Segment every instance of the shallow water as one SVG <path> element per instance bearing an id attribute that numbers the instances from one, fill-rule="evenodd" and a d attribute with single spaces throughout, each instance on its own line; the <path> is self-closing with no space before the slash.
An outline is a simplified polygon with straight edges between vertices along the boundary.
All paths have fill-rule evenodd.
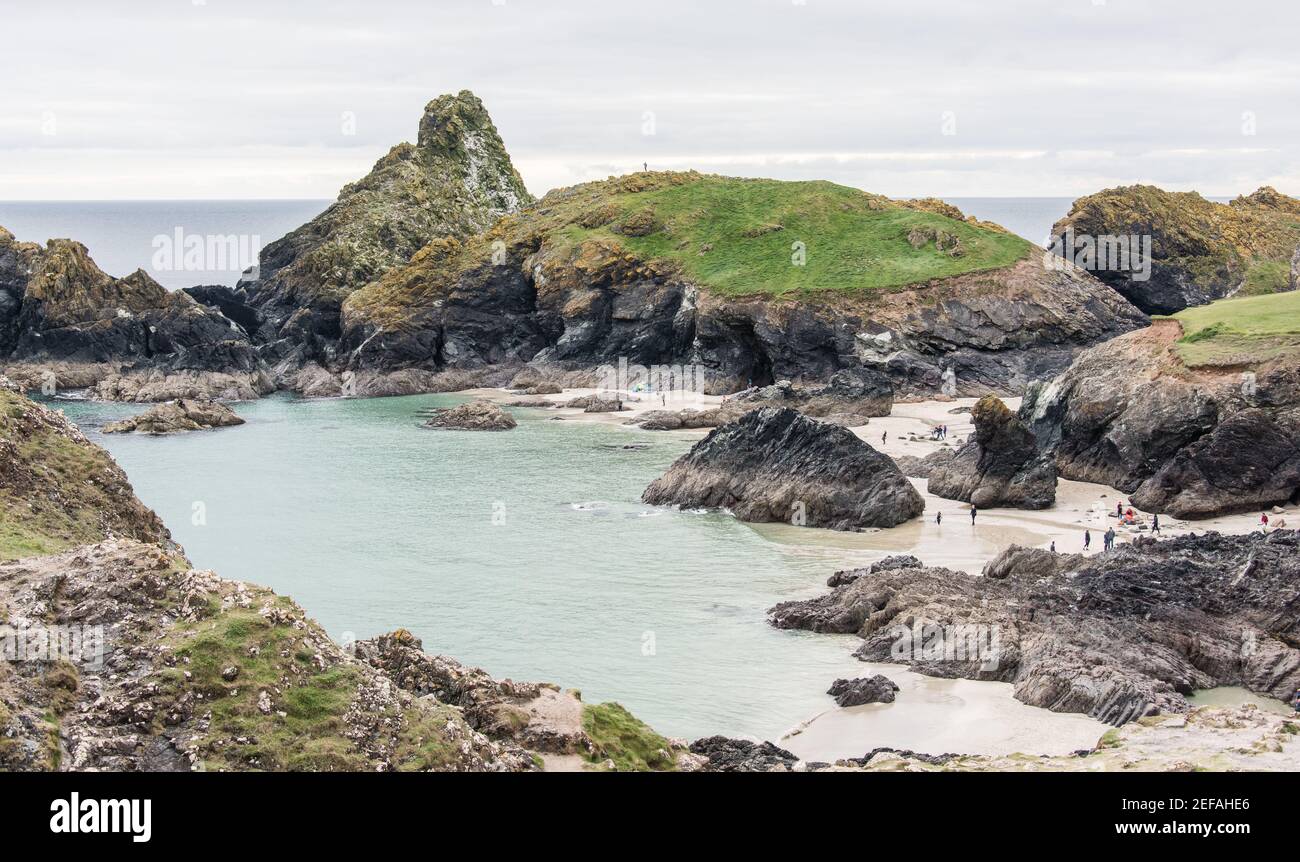
<path id="1" fill-rule="evenodd" d="M 169 437 L 97 434 L 98 424 L 142 410 L 143 406 L 62 401 L 58 404 L 122 464 L 141 499 L 159 513 L 197 566 L 265 585 L 294 598 L 336 638 L 372 636 L 403 626 L 418 635 L 428 651 L 446 654 L 500 676 L 580 687 L 586 701 L 618 700 L 662 733 L 688 738 L 717 733 L 777 739 L 784 731 L 835 705 L 825 692 L 832 680 L 869 671 L 850 656 L 856 638 L 773 630 L 764 611 L 777 601 L 821 593 L 829 573 L 892 553 L 889 531 L 845 541 L 822 531 L 754 529 L 727 516 L 657 509 L 639 504 L 640 491 L 691 445 L 690 438 L 551 418 L 551 412 L 515 410 L 520 427 L 510 432 L 437 432 L 418 428 L 417 411 L 464 401 L 458 396 L 432 395 L 382 399 L 305 401 L 280 396 L 236 406 L 245 426 Z M 925 748 L 903 700 L 876 721 L 869 710 L 840 755 L 860 755 L 870 744 Z M 1088 719 L 1041 712 L 1012 742 L 1027 750 L 1067 749 L 1096 736 Z M 1023 715 L 1005 685 L 971 683 L 963 690 L 981 720 Z M 913 697 L 950 703 L 941 684 Z"/>

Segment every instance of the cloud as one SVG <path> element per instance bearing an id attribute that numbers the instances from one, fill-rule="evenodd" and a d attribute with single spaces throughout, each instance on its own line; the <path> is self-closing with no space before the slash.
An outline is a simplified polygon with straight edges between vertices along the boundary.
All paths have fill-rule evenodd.
<path id="1" fill-rule="evenodd" d="M 793 178 L 824 178 L 894 195 L 1074 195 L 1121 183 L 1144 181 L 1226 195 L 1299 175 L 1300 60 L 1276 34 L 1298 30 L 1300 6 L 1142 0 L 971 3 L 960 0 L 915 0 L 906 4 L 869 4 L 847 0 L 615 3 L 598 0 L 467 0 L 445 3 L 320 0 L 306 18 L 298 4 L 233 0 L 25 4 L 5 15 L 11 39 L 0 57 L 7 92 L 0 120 L 0 198 L 331 197 L 398 141 L 413 139 L 423 104 L 440 93 L 470 88 L 484 99 L 533 192 L 642 165 Z"/>

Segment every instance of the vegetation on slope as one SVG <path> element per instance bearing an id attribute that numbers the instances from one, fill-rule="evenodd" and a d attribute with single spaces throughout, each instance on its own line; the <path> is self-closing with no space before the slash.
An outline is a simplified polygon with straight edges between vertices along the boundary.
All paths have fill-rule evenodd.
<path id="1" fill-rule="evenodd" d="M 791 182 L 729 178 L 689 172 L 636 173 L 553 191 L 536 205 L 498 222 L 491 230 L 466 239 L 440 238 L 423 247 L 405 267 L 396 268 L 350 297 L 344 308 L 345 326 L 362 322 L 390 329 L 408 326 L 416 309 L 431 308 L 469 271 L 496 265 L 524 266 L 548 283 L 570 279 L 627 283 L 643 278 L 684 277 L 701 286 L 728 295 L 804 296 L 889 289 L 1012 264 L 1030 252 L 1034 246 L 994 225 L 963 218 L 957 209 L 935 200 L 900 202 L 826 182 Z"/>
<path id="2" fill-rule="evenodd" d="M 148 541 L 165 541 L 169 535 L 156 516 L 137 500 L 125 476 L 105 451 L 89 444 L 77 429 L 60 414 L 30 401 L 0 384 L 0 561 L 52 553 L 80 544 L 100 541 L 108 536 L 123 536 Z"/>
<path id="3" fill-rule="evenodd" d="M 1296 352 L 1300 354 L 1300 292 L 1291 292 L 1226 299 L 1207 305 L 1187 309 L 1173 316 L 1182 326 L 1184 334 L 1178 345 L 1179 355 L 1187 366 L 1227 366 L 1262 363 Z"/>
<path id="4" fill-rule="evenodd" d="M 1196 192 L 1169 192 L 1151 185 L 1137 185 L 1103 190 L 1075 201 L 1068 216 L 1053 226 L 1054 235 L 1071 226 L 1077 234 L 1151 236 L 1153 257 L 1160 266 L 1193 284 L 1219 286 L 1217 296 L 1239 288 L 1245 294 L 1271 293 L 1288 289 L 1289 262 L 1300 243 L 1300 202 L 1267 186 L 1225 204 L 1209 201 Z"/>
<path id="5" fill-rule="evenodd" d="M 610 702 L 597 705 L 583 705 L 583 728 L 596 747 L 590 759 L 597 764 L 607 760 L 613 761 L 616 771 L 671 771 L 676 769 L 671 744 L 619 704 Z"/>

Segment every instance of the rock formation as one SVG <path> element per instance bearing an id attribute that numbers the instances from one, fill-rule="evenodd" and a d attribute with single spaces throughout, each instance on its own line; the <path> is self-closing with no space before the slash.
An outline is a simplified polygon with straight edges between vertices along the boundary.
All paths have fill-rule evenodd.
<path id="1" fill-rule="evenodd" d="M 198 401 L 183 399 L 156 405 L 143 413 L 126 419 L 105 424 L 102 430 L 105 434 L 122 433 L 139 433 L 159 435 L 241 425 L 245 423 L 230 407 L 211 401 Z"/>
<path id="2" fill-rule="evenodd" d="M 275 336 L 284 340 L 271 355 L 302 349 L 306 358 L 328 361 L 340 332 L 339 309 L 349 294 L 406 262 L 431 240 L 465 236 L 487 230 L 497 219 L 533 202 L 483 105 L 475 95 L 465 90 L 456 95 L 443 95 L 429 102 L 420 121 L 416 144 L 402 143 L 392 148 L 365 177 L 343 188 L 334 204 L 315 219 L 269 245 L 262 252 L 258 269 L 239 283 L 248 305 L 262 312 Z"/>
<path id="3" fill-rule="evenodd" d="M 789 408 L 762 408 L 710 433 L 647 488 L 642 498 L 647 504 L 723 508 L 745 521 L 784 521 L 807 526 L 847 530 L 869 527 L 892 527 L 916 516 L 925 508 L 922 498 L 889 459 L 847 430 L 806 417 Z"/>
<path id="4" fill-rule="evenodd" d="M 1300 498 L 1300 351 L 1271 352 L 1243 365 L 1188 367 L 1179 356 L 1181 329 L 1176 321 L 1161 321 L 1148 329 L 1123 336 L 1084 352 L 1063 376 L 1032 388 L 1022 404 L 1021 415 L 1043 449 L 1052 454 L 1062 477 L 1111 485 L 1127 493 L 1139 508 L 1186 518 L 1200 518 L 1241 511 L 1260 510 Z"/>
<path id="5" fill-rule="evenodd" d="M 876 703 L 890 703 L 894 701 L 899 688 L 893 681 L 882 675 L 854 679 L 839 679 L 834 682 L 827 693 L 835 698 L 837 704 L 842 707 L 848 707 Z"/>
<path id="6" fill-rule="evenodd" d="M 1248 196 L 1241 196 L 1226 205 L 1209 201 L 1194 192 L 1174 193 L 1150 185 L 1113 188 L 1076 200 L 1069 214 L 1054 226 L 1051 233 L 1059 239 L 1071 232 L 1076 237 L 1150 237 L 1152 261 L 1148 274 L 1113 268 L 1096 268 L 1096 276 L 1112 286 L 1136 306 L 1150 314 L 1171 314 L 1189 306 L 1202 304 L 1239 292 L 1260 293 L 1289 289 L 1286 267 L 1300 249 L 1300 202 L 1266 186 Z"/>
<path id="7" fill-rule="evenodd" d="M 1033 509 L 1047 508 L 1054 504 L 1057 478 L 1056 468 L 1051 459 L 1040 454 L 1033 435 L 999 398 L 989 395 L 977 402 L 972 412 L 976 431 L 954 456 L 929 470 L 929 492 L 941 497 L 968 502 L 980 509 L 1002 507 Z"/>
<path id="8" fill-rule="evenodd" d="M 1295 648 L 1298 621 L 1288 609 L 1300 591 L 1300 532 L 1276 531 L 1268 535 L 1222 536 L 1214 533 L 1159 541 L 1141 539 L 1102 556 L 1082 557 L 1013 547 L 989 564 L 982 579 L 941 568 L 919 567 L 866 572 L 818 599 L 780 603 L 769 612 L 776 627 L 856 634 L 865 641 L 854 655 L 866 661 L 899 662 L 927 675 L 1012 682 L 1017 700 L 1062 712 L 1081 712 L 1116 725 L 1156 713 L 1188 710 L 1186 695 L 1197 689 L 1239 685 L 1271 698 L 1288 699 L 1300 683 L 1300 649 Z"/>
<path id="9" fill-rule="evenodd" d="M 517 424 L 513 416 L 494 402 L 483 400 L 475 400 L 454 407 L 437 409 L 430 411 L 430 418 L 424 423 L 424 427 L 441 430 L 503 431 L 515 428 Z"/>

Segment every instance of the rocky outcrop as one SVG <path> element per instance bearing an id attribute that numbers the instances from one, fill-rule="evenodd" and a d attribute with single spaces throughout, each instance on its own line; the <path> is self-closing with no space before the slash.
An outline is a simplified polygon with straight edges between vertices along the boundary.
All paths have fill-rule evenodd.
<path id="1" fill-rule="evenodd" d="M 938 470 L 948 467 L 954 459 L 956 452 L 949 448 L 940 448 L 922 457 L 914 456 L 898 456 L 894 458 L 896 465 L 908 478 L 928 479 Z"/>
<path id="2" fill-rule="evenodd" d="M 709 251 L 682 250 L 679 239 L 665 256 L 636 252 L 618 217 L 644 194 L 689 194 L 693 188 L 719 186 L 725 194 L 743 195 L 746 182 L 691 173 L 642 173 L 560 190 L 476 237 L 435 241 L 344 302 L 341 351 L 350 368 L 472 368 L 501 363 L 527 363 L 566 370 L 626 362 L 643 366 L 699 367 L 706 392 L 720 394 L 770 385 L 779 380 L 824 382 L 845 368 L 855 374 L 883 372 L 901 393 L 977 394 L 1020 391 L 1030 380 L 1060 372 L 1080 348 L 1145 323 L 1139 312 L 1087 273 L 1052 269 L 1025 243 L 1024 257 L 1002 266 L 881 290 L 803 292 L 795 296 L 738 295 L 709 288 L 708 281 L 691 276 L 685 262 Z M 845 209 L 897 208 L 901 205 L 845 191 Z M 913 253 L 905 238 L 899 237 L 899 254 Z"/>
<path id="3" fill-rule="evenodd" d="M 837 679 L 826 693 L 835 698 L 837 704 L 842 707 L 849 707 L 875 703 L 893 703 L 900 688 L 885 676 L 877 674 L 873 676 L 855 679 Z"/>
<path id="4" fill-rule="evenodd" d="M 111 536 L 167 545 L 171 537 L 157 516 L 138 500 L 124 473 L 104 451 L 90 443 L 82 432 L 62 414 L 26 399 L 8 379 L 0 377 L 0 525 L 0 560 L 57 552 L 75 545 L 99 541 Z"/>
<path id="5" fill-rule="evenodd" d="M 742 521 L 784 521 L 802 525 L 847 530 L 869 527 L 892 527 L 916 516 L 925 508 L 922 498 L 889 459 L 847 430 L 811 419 L 788 408 L 762 408 L 710 433 L 647 488 L 641 499 L 648 504 L 727 509 Z"/>
<path id="6" fill-rule="evenodd" d="M 1057 711 L 1081 712 L 1115 725 L 1160 712 L 1188 710 L 1186 696 L 1195 690 L 1232 685 L 1285 701 L 1300 684 L 1300 651 L 1295 646 L 1299 623 L 1288 609 L 1300 593 L 1300 533 L 1278 530 L 1270 535 L 1222 536 L 1214 533 L 1159 541 L 1141 539 L 1100 557 L 1057 555 L 1038 549 L 1013 549 L 989 567 L 982 579 L 941 568 L 920 567 L 865 573 L 820 598 L 779 604 L 769 612 L 776 627 L 857 634 L 864 641 L 855 654 L 862 660 L 903 663 L 923 674 L 1011 682 L 1020 701 Z"/>
<path id="7" fill-rule="evenodd" d="M 245 422 L 227 406 L 211 401 L 182 400 L 160 404 L 134 417 L 105 424 L 102 430 L 105 434 L 122 433 L 140 433 L 152 435 L 161 435 L 241 425 Z"/>
<path id="8" fill-rule="evenodd" d="M 1243 366 L 1187 368 L 1178 355 L 1181 328 L 1176 321 L 1162 321 L 1146 330 L 1125 335 L 1083 353 L 1067 372 L 1055 380 L 1032 387 L 1022 404 L 1021 417 L 1044 450 L 1052 454 L 1062 477 L 1110 485 L 1127 493 L 1141 509 L 1192 519 L 1262 509 L 1300 498 L 1300 446 L 1296 431 L 1300 413 L 1300 354 L 1285 351 Z"/>
<path id="9" fill-rule="evenodd" d="M 1057 479 L 1056 467 L 1051 458 L 1040 454 L 1033 435 L 1000 399 L 990 395 L 981 399 L 973 408 L 974 434 L 951 458 L 937 465 L 930 465 L 928 491 L 940 497 L 968 502 L 977 508 L 1005 507 L 1031 509 L 1047 508 L 1054 504 Z"/>
<path id="10" fill-rule="evenodd" d="M 442 430 L 500 431 L 514 429 L 518 423 L 505 409 L 493 402 L 484 400 L 475 400 L 455 407 L 430 410 L 430 417 L 422 424 L 427 428 Z"/>
<path id="11" fill-rule="evenodd" d="M 533 202 L 482 103 L 472 92 L 440 96 L 426 105 L 415 144 L 403 143 L 392 148 L 365 177 L 343 188 L 336 202 L 315 219 L 264 248 L 257 269 L 239 283 L 243 300 L 261 314 L 279 343 L 267 349 L 269 355 L 297 354 L 305 359 L 331 361 L 340 332 L 339 309 L 348 295 L 406 262 L 431 240 L 465 236 L 489 229 L 498 218 Z"/>
<path id="12" fill-rule="evenodd" d="M 726 738 L 720 735 L 694 741 L 690 747 L 691 752 L 707 758 L 708 762 L 705 771 L 714 772 L 779 772 L 790 771 L 799 760 L 795 755 L 768 742 L 759 743 L 746 740 Z"/>
<path id="13" fill-rule="evenodd" d="M 1189 306 L 1200 305 L 1244 290 L 1247 294 L 1295 288 L 1287 280 L 1287 265 L 1300 243 L 1300 201 L 1266 187 L 1226 205 L 1209 201 L 1194 192 L 1178 193 L 1141 185 L 1110 189 L 1076 200 L 1069 214 L 1051 229 L 1057 240 L 1111 237 L 1150 238 L 1150 268 L 1097 267 L 1095 274 L 1148 314 L 1171 314 Z"/>
<path id="14" fill-rule="evenodd" d="M 888 416 L 892 410 L 894 386 L 888 374 L 879 368 L 857 367 L 842 369 L 834 373 L 825 384 L 798 386 L 787 380 L 779 381 L 771 386 L 750 388 L 730 397 L 728 403 L 734 402 L 740 405 L 790 407 L 806 415 L 823 418 L 839 415 L 857 415 L 865 418 Z"/>

